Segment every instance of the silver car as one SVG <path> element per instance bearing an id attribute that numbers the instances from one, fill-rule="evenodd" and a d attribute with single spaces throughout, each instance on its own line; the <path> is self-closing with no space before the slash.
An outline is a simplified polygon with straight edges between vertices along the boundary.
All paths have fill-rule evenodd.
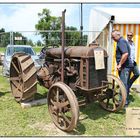
<path id="1" fill-rule="evenodd" d="M 41 66 L 41 62 L 39 58 L 34 51 L 30 45 L 8 45 L 5 52 L 3 63 L 3 75 L 5 76 L 9 76 L 10 67 L 11 59 L 14 54 L 18 52 L 23 52 L 27 54 L 31 55 L 31 57 L 34 62 L 36 68 L 39 69 Z"/>

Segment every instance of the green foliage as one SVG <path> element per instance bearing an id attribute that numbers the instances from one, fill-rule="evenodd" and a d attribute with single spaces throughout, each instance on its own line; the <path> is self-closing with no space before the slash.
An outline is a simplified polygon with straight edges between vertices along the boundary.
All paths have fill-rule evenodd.
<path id="1" fill-rule="evenodd" d="M 42 13 L 38 13 L 38 15 L 40 19 L 36 25 L 35 26 L 36 29 L 39 30 L 59 30 L 61 26 L 61 17 L 59 17 L 51 16 L 50 10 L 46 9 L 43 9 Z M 42 32 L 40 33 L 42 37 L 43 38 L 46 45 L 49 44 L 51 44 L 51 41 L 50 41 L 52 37 L 57 38 L 59 38 L 59 34 L 54 32 L 53 34 L 52 32 L 50 36 L 50 33 L 46 32 Z"/>
<path id="2" fill-rule="evenodd" d="M 26 46 L 27 45 L 34 46 L 34 45 L 31 39 L 27 40 Z"/>
<path id="3" fill-rule="evenodd" d="M 27 37 L 23 36 L 21 33 L 17 32 L 13 32 L 13 44 L 16 45 L 29 45 L 33 46 L 34 45 L 32 41 L 33 40 L 28 40 Z M 10 45 L 10 32 L 5 32 L 5 29 L 3 28 L 1 29 L 0 30 L 0 47 L 6 47 L 9 43 Z M 20 37 L 23 39 L 21 40 L 16 40 L 15 37 Z"/>
<path id="4" fill-rule="evenodd" d="M 42 46 L 42 43 L 39 39 L 37 42 L 37 46 Z"/>
<path id="5" fill-rule="evenodd" d="M 56 45 L 61 45 L 61 33 L 59 32 L 54 32 L 56 30 L 60 30 L 61 28 L 61 17 L 59 17 L 51 16 L 51 14 L 50 10 L 46 9 L 44 9 L 43 8 L 42 13 L 38 13 L 39 19 L 38 23 L 35 26 L 36 29 L 39 30 L 44 30 L 44 32 L 40 32 L 41 35 L 44 40 L 46 46 L 49 45 L 58 44 Z M 67 30 L 69 31 L 65 33 L 66 45 L 67 46 L 76 46 L 80 45 L 80 41 L 81 37 L 80 32 L 78 32 L 76 27 L 71 26 L 67 26 L 66 25 L 65 30 Z M 45 30 L 52 30 L 53 32 L 45 32 Z M 84 41 L 83 43 L 87 42 L 87 36 L 86 36 Z"/>
<path id="6" fill-rule="evenodd" d="M 17 32 L 13 32 L 13 35 L 14 45 L 26 45 L 27 43 L 27 38 L 22 35 L 21 33 Z M 22 37 L 22 40 L 15 40 L 15 37 Z"/>
<path id="7" fill-rule="evenodd" d="M 70 27 L 66 27 L 66 30 L 72 31 L 70 32 L 66 32 L 66 46 L 78 46 L 80 43 L 80 32 L 78 32 L 76 27 L 71 27 L 73 26 Z"/>
<path id="8" fill-rule="evenodd" d="M 6 47 L 10 42 L 10 33 L 6 33 L 4 28 L 1 28 L 0 31 L 0 47 Z"/>
<path id="9" fill-rule="evenodd" d="M 82 41 L 83 39 L 82 43 L 85 47 L 87 44 L 88 35 L 83 35 Z"/>

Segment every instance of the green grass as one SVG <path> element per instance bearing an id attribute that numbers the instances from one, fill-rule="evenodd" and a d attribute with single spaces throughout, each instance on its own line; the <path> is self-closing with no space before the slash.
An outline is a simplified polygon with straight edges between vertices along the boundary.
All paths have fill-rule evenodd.
<path id="1" fill-rule="evenodd" d="M 48 109 L 47 104 L 24 109 L 22 108 L 21 108 L 20 104 L 15 101 L 11 93 L 10 89 L 9 80 L 5 78 L 0 75 L 0 136 L 76 136 L 125 136 L 125 110 L 122 110 L 116 113 L 112 113 L 108 112 L 101 108 L 98 102 L 95 102 L 90 104 L 85 107 L 80 108 L 80 114 L 79 121 L 75 130 L 68 134 L 61 131 L 57 129 L 56 128 L 53 123 L 48 112 Z M 140 98 L 134 91 L 130 96 L 132 102 L 130 103 L 130 107 L 140 107 Z M 35 98 L 39 98 L 46 97 L 47 93 L 47 89 L 44 88 L 38 85 L 38 93 Z"/>
<path id="2" fill-rule="evenodd" d="M 4 47 L 0 47 L 0 52 L 3 52 L 4 53 L 6 48 Z"/>
<path id="3" fill-rule="evenodd" d="M 33 47 L 34 51 L 38 53 L 41 51 L 42 47 Z"/>
<path id="4" fill-rule="evenodd" d="M 41 51 L 42 47 L 33 47 L 34 51 L 38 53 Z M 4 53 L 6 48 L 4 47 L 0 47 L 0 52 L 3 52 Z"/>

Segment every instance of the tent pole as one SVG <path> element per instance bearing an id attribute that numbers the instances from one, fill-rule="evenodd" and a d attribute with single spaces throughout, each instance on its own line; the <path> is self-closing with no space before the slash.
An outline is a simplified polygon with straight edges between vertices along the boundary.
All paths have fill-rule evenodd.
<path id="1" fill-rule="evenodd" d="M 112 20 L 110 20 L 109 25 L 109 30 L 108 43 L 109 41 L 107 50 L 108 54 L 108 65 L 107 74 L 111 74 L 112 70 L 112 66 L 113 56 L 114 49 L 111 36 L 111 33 L 113 29 L 113 24 Z"/>

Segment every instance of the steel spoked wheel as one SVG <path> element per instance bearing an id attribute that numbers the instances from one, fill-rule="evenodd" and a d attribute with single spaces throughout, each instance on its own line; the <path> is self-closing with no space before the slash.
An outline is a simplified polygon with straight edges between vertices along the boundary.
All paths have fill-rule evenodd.
<path id="1" fill-rule="evenodd" d="M 58 83 L 53 84 L 49 90 L 48 97 L 48 106 L 49 112 L 54 123 L 58 128 L 64 131 L 70 131 L 74 129 L 76 127 L 79 116 L 79 108 L 77 100 L 75 95 L 70 87 L 69 87 L 65 84 L 61 82 L 56 82 Z"/>
<path id="2" fill-rule="evenodd" d="M 107 110 L 113 112 L 115 112 L 123 108 L 125 104 L 126 100 L 126 93 L 127 95 L 125 87 L 121 80 L 117 78 L 118 77 L 111 75 L 109 75 L 107 76 L 108 80 L 108 86 L 109 84 L 108 88 L 103 91 L 103 97 L 101 97 L 101 99 L 99 101 L 102 107 Z"/>
<path id="3" fill-rule="evenodd" d="M 25 101 L 30 100 L 34 97 L 33 96 L 37 91 L 37 82 L 36 73 L 36 69 L 34 65 L 34 63 L 30 55 L 29 55 L 22 53 L 16 53 L 12 58 L 10 68 L 10 83 L 12 94 L 17 102 Z"/>

